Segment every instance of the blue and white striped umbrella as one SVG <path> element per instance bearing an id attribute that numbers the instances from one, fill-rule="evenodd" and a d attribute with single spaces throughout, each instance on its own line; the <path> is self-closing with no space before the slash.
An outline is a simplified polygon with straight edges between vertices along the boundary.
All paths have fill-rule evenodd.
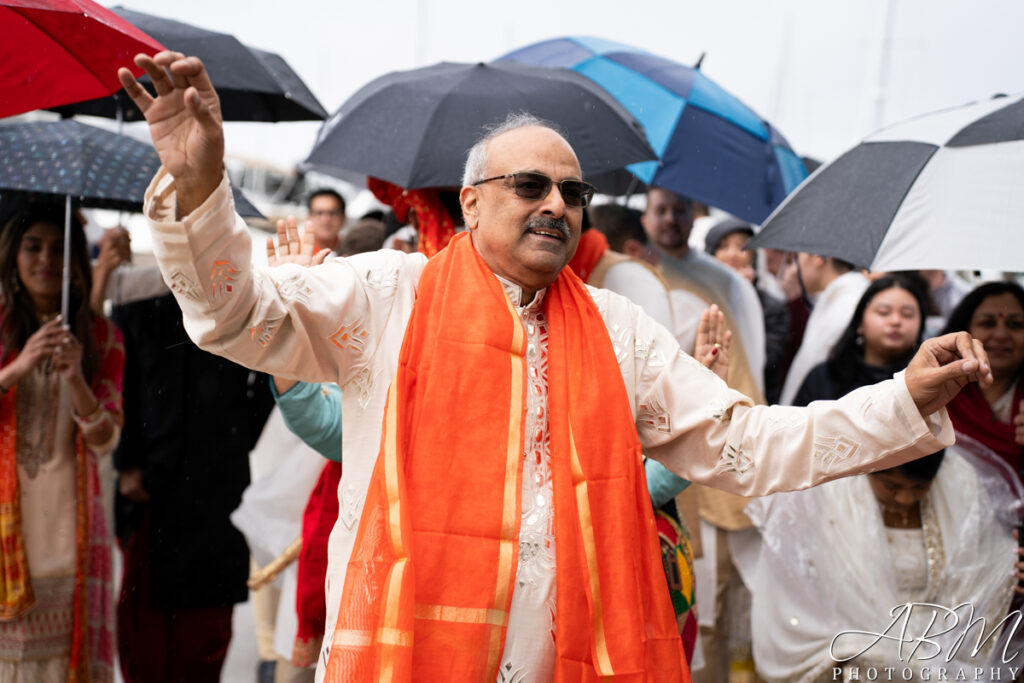
<path id="1" fill-rule="evenodd" d="M 630 165 L 629 170 L 645 183 L 665 188 L 727 211 L 752 222 L 760 223 L 806 175 L 803 165 L 786 140 L 770 124 L 695 68 L 686 66 L 633 47 L 594 37 L 567 37 L 536 43 L 509 53 L 498 59 L 544 66 L 571 68 L 607 89 L 643 126 L 659 160 Z"/>

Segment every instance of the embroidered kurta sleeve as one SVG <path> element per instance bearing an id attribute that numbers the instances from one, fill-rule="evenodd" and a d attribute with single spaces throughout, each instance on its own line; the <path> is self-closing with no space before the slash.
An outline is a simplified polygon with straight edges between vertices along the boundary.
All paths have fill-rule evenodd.
<path id="1" fill-rule="evenodd" d="M 638 431 L 646 454 L 685 479 L 746 496 L 758 496 L 777 491 L 799 489 L 850 474 L 888 468 L 939 450 L 953 442 L 953 428 L 944 409 L 924 419 L 916 408 L 901 373 L 894 379 L 856 390 L 838 401 L 818 401 L 805 408 L 753 405 L 748 398 L 728 388 L 718 377 L 680 349 L 674 338 L 635 307 L 611 301 L 606 321 L 623 320 L 610 328 L 617 353 L 627 340 L 633 344 L 631 363 L 624 376 L 632 390 Z M 615 328 L 632 329 L 633 337 L 621 336 L 616 340 Z"/>
<path id="2" fill-rule="evenodd" d="M 278 394 L 272 381 L 270 385 L 287 428 L 305 443 L 326 458 L 336 462 L 342 462 L 342 433 L 341 390 L 336 384 L 330 383 L 322 384 L 299 382 L 282 394 Z"/>
<path id="3" fill-rule="evenodd" d="M 322 265 L 307 269 L 290 263 L 273 268 L 252 266 L 252 243 L 244 222 L 235 214 L 227 177 L 199 209 L 176 221 L 173 178 L 162 168 L 147 190 L 145 212 L 151 224 L 155 254 L 164 279 L 181 306 L 188 335 L 203 349 L 251 368 L 301 381 L 332 381 L 343 385 L 365 366 L 389 321 L 395 295 L 414 288 L 426 258 L 392 251 L 375 252 L 345 259 L 333 259 Z"/>

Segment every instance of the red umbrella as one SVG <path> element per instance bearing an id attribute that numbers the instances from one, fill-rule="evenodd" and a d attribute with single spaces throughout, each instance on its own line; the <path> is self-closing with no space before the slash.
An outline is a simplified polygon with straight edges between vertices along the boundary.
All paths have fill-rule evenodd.
<path id="1" fill-rule="evenodd" d="M 111 11 L 89 0 L 0 0 L 0 24 L 3 28 L 3 39 L 0 43 L 0 117 L 110 95 L 122 88 L 116 73 L 119 67 L 127 67 L 137 75 L 142 73 L 131 60 L 138 53 L 154 54 L 166 48 L 149 36 Z"/>

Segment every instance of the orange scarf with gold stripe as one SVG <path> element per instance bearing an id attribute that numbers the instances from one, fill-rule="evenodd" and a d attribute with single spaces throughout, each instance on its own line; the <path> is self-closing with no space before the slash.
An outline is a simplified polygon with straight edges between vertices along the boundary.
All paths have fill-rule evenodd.
<path id="1" fill-rule="evenodd" d="M 526 396 L 526 331 L 499 283 L 463 233 L 425 266 L 401 349 L 398 369 L 389 391 L 382 440 L 348 569 L 325 681 L 495 681 L 504 643 L 517 565 Z M 556 537 L 557 595 L 555 680 L 690 681 L 661 565 L 655 525 L 640 461 L 640 448 L 621 375 L 604 322 L 583 283 L 566 268 L 549 289 L 544 304 L 549 327 L 548 402 Z"/>

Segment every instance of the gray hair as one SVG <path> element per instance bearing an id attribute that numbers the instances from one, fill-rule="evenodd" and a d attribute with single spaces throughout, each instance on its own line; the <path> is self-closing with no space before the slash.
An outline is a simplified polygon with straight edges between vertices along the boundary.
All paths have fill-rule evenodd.
<path id="1" fill-rule="evenodd" d="M 503 134 L 517 129 L 529 127 L 541 127 L 550 129 L 568 142 L 566 135 L 557 125 L 526 112 L 509 113 L 503 122 L 485 128 L 485 133 L 469 150 L 465 164 L 462 185 L 469 186 L 484 179 L 487 165 L 487 148 L 491 140 Z"/>

